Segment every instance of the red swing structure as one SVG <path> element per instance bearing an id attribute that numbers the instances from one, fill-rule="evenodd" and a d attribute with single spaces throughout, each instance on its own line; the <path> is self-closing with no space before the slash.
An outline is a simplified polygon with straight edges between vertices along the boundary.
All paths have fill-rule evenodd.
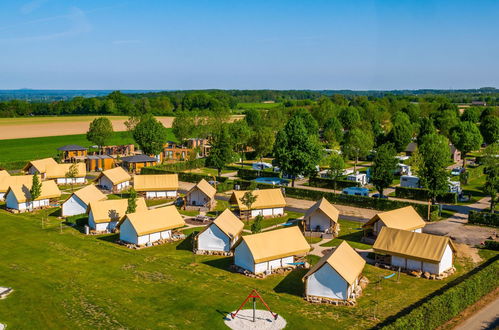
<path id="1" fill-rule="evenodd" d="M 234 319 L 238 313 L 251 298 L 253 301 L 253 322 L 255 322 L 256 306 L 256 299 L 258 298 L 263 304 L 271 314 L 275 321 L 278 317 L 278 314 L 273 312 L 267 304 L 256 290 L 257 289 L 253 289 L 252 291 L 247 297 L 235 313 L 230 313 L 230 314 L 233 320 Z"/>

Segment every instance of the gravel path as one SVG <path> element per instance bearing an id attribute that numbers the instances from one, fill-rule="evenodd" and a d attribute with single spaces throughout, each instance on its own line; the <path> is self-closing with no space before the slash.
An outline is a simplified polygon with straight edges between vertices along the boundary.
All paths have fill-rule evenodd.
<path id="1" fill-rule="evenodd" d="M 275 320 L 268 310 L 256 310 L 256 321 L 252 323 L 253 317 L 253 309 L 245 309 L 239 311 L 234 320 L 231 317 L 229 313 L 224 320 L 224 322 L 229 328 L 234 329 L 240 330 L 245 329 L 257 329 L 261 330 L 270 329 L 274 330 L 283 329 L 286 325 L 286 321 L 282 316 L 278 316 L 277 320 Z"/>

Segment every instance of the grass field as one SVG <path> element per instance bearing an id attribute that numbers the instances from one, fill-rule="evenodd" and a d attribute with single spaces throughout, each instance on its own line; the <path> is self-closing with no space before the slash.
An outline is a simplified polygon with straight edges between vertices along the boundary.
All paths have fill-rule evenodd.
<path id="1" fill-rule="evenodd" d="M 338 237 L 322 245 L 328 247 L 338 246 L 345 239 L 352 247 L 362 249 L 367 249 L 372 247 L 366 244 L 362 243 L 361 240 L 363 236 L 363 232 L 361 228 L 362 224 L 358 222 L 340 219 L 339 221 L 340 227 L 340 233 Z"/>
<path id="2" fill-rule="evenodd" d="M 104 328 L 108 329 L 141 328 L 195 328 L 224 329 L 223 318 L 226 313 L 235 310 L 252 289 L 258 289 L 270 306 L 287 320 L 290 329 L 349 328 L 370 328 L 378 322 L 371 319 L 377 301 L 377 316 L 381 321 L 425 297 L 470 269 L 469 264 L 458 264 L 458 273 L 447 280 L 435 281 L 419 279 L 402 274 L 397 284 L 396 277 L 384 281 L 378 290 L 374 282 L 391 272 L 368 265 L 363 272 L 371 281 L 356 307 L 339 307 L 309 304 L 302 299 L 303 285 L 301 279 L 306 271 L 297 271 L 284 275 L 275 275 L 262 280 L 250 278 L 227 271 L 232 258 L 192 255 L 190 237 L 181 242 L 139 250 L 131 250 L 115 244 L 116 235 L 86 236 L 69 226 L 60 233 L 59 220 L 51 216 L 45 229 L 40 228 L 41 213 L 13 215 L 0 209 L 0 228 L 3 238 L 0 242 L 0 285 L 11 287 L 15 290 L 6 300 L 0 300 L 0 322 L 13 329 L 33 329 Z M 45 210 L 45 214 L 55 210 Z"/>
<path id="3" fill-rule="evenodd" d="M 281 106 L 281 103 L 260 103 L 254 102 L 256 103 L 238 103 L 237 108 L 237 109 L 246 110 L 252 109 L 263 110 L 267 110 L 275 108 Z"/>
<path id="4" fill-rule="evenodd" d="M 27 161 L 47 157 L 55 157 L 58 153 L 57 148 L 67 144 L 77 144 L 86 147 L 92 145 L 86 138 L 85 134 L 56 136 L 48 137 L 28 138 L 20 139 L 0 140 L 0 168 L 5 168 L 10 170 L 22 168 Z M 129 132 L 115 132 L 108 145 L 135 143 Z M 171 129 L 167 129 L 168 133 L 168 140 L 175 139 Z"/>

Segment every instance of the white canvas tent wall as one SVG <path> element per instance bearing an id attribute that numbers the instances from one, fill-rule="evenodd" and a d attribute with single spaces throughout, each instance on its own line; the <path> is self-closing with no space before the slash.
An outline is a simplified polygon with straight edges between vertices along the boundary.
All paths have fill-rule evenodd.
<path id="1" fill-rule="evenodd" d="M 371 229 L 374 236 L 378 235 L 383 227 L 385 227 L 417 232 L 421 233 L 426 224 L 425 222 L 412 206 L 405 207 L 389 211 L 378 213 L 366 223 L 362 227 L 365 229 Z"/>
<path id="2" fill-rule="evenodd" d="M 176 198 L 179 184 L 178 183 L 178 174 L 161 174 L 157 175 L 134 175 L 134 189 L 138 192 L 144 194 L 146 198 Z"/>
<path id="3" fill-rule="evenodd" d="M 107 197 L 94 185 L 89 185 L 74 192 L 62 205 L 61 212 L 63 217 L 74 216 L 74 215 L 85 214 L 89 206 L 90 202 L 97 201 L 105 200 Z"/>
<path id="4" fill-rule="evenodd" d="M 97 179 L 98 185 L 104 189 L 116 192 L 123 190 L 130 186 L 131 176 L 121 167 L 117 167 L 101 172 Z"/>
<path id="5" fill-rule="evenodd" d="M 243 204 L 241 200 L 247 191 L 234 191 L 231 196 L 229 202 L 234 205 L 236 205 L 239 210 L 241 218 L 246 218 L 249 211 L 250 213 L 250 219 L 260 215 L 265 217 L 280 216 L 284 215 L 284 208 L 286 204 L 282 191 L 278 187 L 273 189 L 261 189 L 252 191 L 252 194 L 257 198 L 251 207 L 250 211 L 247 206 Z"/>
<path id="6" fill-rule="evenodd" d="M 197 235 L 196 239 L 197 245 L 197 249 L 201 251 L 217 251 L 230 252 L 233 246 L 238 240 L 243 230 L 244 223 L 240 220 L 227 208 L 223 213 L 218 216 L 215 220 Z"/>
<path id="7" fill-rule="evenodd" d="M 128 205 L 128 199 L 115 199 L 111 200 L 94 201 L 89 203 L 89 206 L 87 211 L 89 215 L 88 222 L 89 227 L 98 232 L 112 231 L 125 216 Z M 137 212 L 147 210 L 147 207 L 144 198 L 137 198 L 137 205 L 136 210 Z"/>
<path id="8" fill-rule="evenodd" d="M 185 197 L 187 205 L 194 206 L 202 206 L 206 207 L 210 209 L 215 205 L 215 201 L 216 189 L 207 182 L 207 181 L 203 179 L 198 183 L 186 193 Z"/>
<path id="9" fill-rule="evenodd" d="M 36 208 L 47 207 L 50 205 L 50 199 L 56 198 L 61 196 L 61 193 L 54 180 L 49 180 L 41 182 L 41 192 L 39 197 L 34 200 L 32 200 L 30 191 L 32 184 L 14 185 L 10 186 L 5 196 L 6 206 L 8 209 L 12 209 L 20 211 L 31 211 Z"/>
<path id="10" fill-rule="evenodd" d="M 307 212 L 304 217 L 305 222 L 308 230 L 315 231 L 331 233 L 335 233 L 335 228 L 338 224 L 339 212 L 335 207 L 324 198 L 322 198 L 313 205 Z"/>

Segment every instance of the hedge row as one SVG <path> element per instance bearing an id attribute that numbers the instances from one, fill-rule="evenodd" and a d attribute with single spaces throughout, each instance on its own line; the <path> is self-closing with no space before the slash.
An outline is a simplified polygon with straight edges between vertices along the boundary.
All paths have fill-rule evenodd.
<path id="1" fill-rule="evenodd" d="M 355 181 L 336 179 L 336 180 L 328 178 L 315 177 L 311 177 L 309 180 L 309 185 L 315 187 L 325 188 L 332 189 L 342 189 L 350 187 L 358 187 L 361 185 L 357 182 L 353 182 Z"/>
<path id="2" fill-rule="evenodd" d="M 468 223 L 473 224 L 484 225 L 496 227 L 499 227 L 499 213 L 482 212 L 470 210 L 468 216 Z"/>
<path id="3" fill-rule="evenodd" d="M 395 196 L 399 198 L 404 198 L 416 200 L 428 201 L 429 197 L 428 196 L 428 190 L 424 188 L 417 188 L 403 187 L 397 186 L 399 187 L 395 187 Z M 456 204 L 458 200 L 458 194 L 449 192 L 443 195 L 438 197 L 437 200 L 439 202 Z"/>
<path id="4" fill-rule="evenodd" d="M 497 256 L 492 259 L 490 263 L 467 278 L 459 283 L 447 289 L 442 293 L 432 297 L 427 301 L 411 310 L 408 314 L 398 318 L 391 323 L 381 328 L 384 329 L 422 329 L 434 329 L 440 326 L 454 317 L 469 306 L 475 303 L 484 296 L 496 288 L 499 284 L 499 259 Z"/>
<path id="5" fill-rule="evenodd" d="M 260 170 L 260 171 L 256 170 L 240 168 L 237 172 L 237 176 L 243 179 L 247 180 L 251 180 L 255 179 L 259 177 L 279 177 L 280 174 L 276 172 Z"/>
<path id="6" fill-rule="evenodd" d="M 484 247 L 487 249 L 492 250 L 499 251 L 499 241 L 487 240 L 486 240 L 484 244 Z"/>
<path id="7" fill-rule="evenodd" d="M 177 173 L 180 181 L 196 183 L 203 179 L 207 181 L 213 180 L 212 176 L 197 173 L 179 172 L 173 171 L 155 167 L 147 167 L 141 169 L 141 174 L 170 174 Z M 226 177 L 218 177 L 217 175 L 216 180 L 222 183 L 229 179 Z"/>
<path id="8" fill-rule="evenodd" d="M 197 159 L 172 163 L 167 163 L 159 165 L 153 166 L 153 168 L 155 168 L 174 172 L 178 172 L 204 167 L 205 165 L 206 159 L 204 158 L 199 158 Z"/>

